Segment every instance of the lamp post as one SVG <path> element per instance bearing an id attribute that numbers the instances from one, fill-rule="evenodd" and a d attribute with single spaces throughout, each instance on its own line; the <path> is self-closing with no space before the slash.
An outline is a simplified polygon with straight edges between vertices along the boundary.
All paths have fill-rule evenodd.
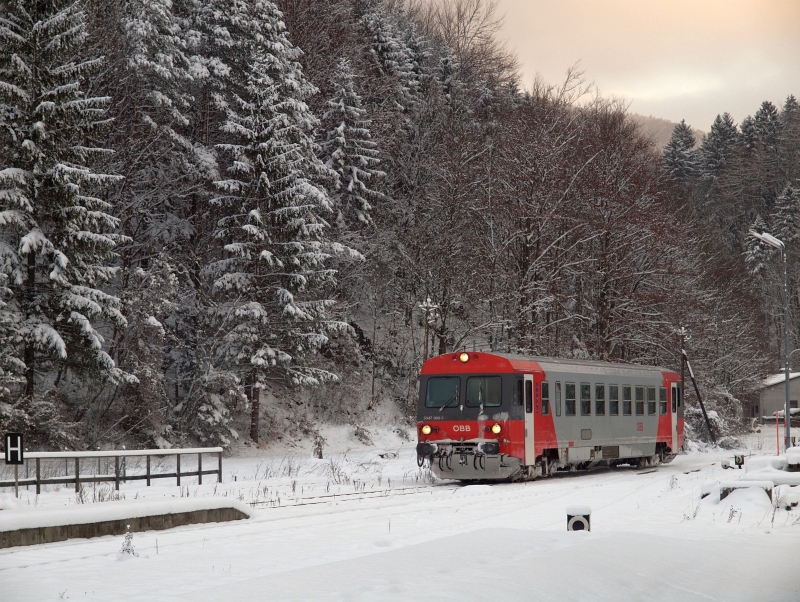
<path id="1" fill-rule="evenodd" d="M 790 390 L 789 343 L 788 290 L 788 271 L 785 244 L 780 240 L 766 232 L 760 234 L 751 229 L 748 233 L 761 241 L 775 248 L 780 249 L 783 263 L 783 271 L 784 289 L 783 293 L 784 309 L 784 344 L 785 366 L 785 437 L 784 450 L 788 449 L 791 444 Z"/>

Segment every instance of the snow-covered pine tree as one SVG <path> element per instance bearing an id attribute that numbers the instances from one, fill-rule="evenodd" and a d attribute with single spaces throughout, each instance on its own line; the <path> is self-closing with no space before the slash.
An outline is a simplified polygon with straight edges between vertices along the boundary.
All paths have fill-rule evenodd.
<path id="1" fill-rule="evenodd" d="M 768 263 L 773 253 L 774 249 L 752 236 L 745 237 L 745 261 L 748 270 L 757 282 L 762 283 L 768 267 Z M 758 214 L 752 225 L 751 229 L 759 233 L 767 232 L 768 228 L 762 217 Z"/>
<path id="2" fill-rule="evenodd" d="M 800 188 L 794 186 L 790 183 L 785 187 L 783 191 L 776 199 L 775 208 L 772 219 L 774 234 L 787 245 L 797 242 L 800 238 Z"/>
<path id="3" fill-rule="evenodd" d="M 25 395 L 37 395 L 39 382 L 57 386 L 75 374 L 120 382 L 132 378 L 121 371 L 103 349 L 104 340 L 95 327 L 100 320 L 122 328 L 125 324 L 117 298 L 100 289 L 116 271 L 107 265 L 122 237 L 114 233 L 119 222 L 108 213 L 111 208 L 100 196 L 105 188 L 120 178 L 93 170 L 92 165 L 112 151 L 96 146 L 96 136 L 108 126 L 105 110 L 108 98 L 85 96 L 85 79 L 100 66 L 100 60 L 81 55 L 86 32 L 82 3 L 74 0 L 13 0 L 4 3 L 0 19 L 0 219 L 2 270 L 9 278 L 10 297 L 7 308 L 18 316 L 18 342 L 25 369 Z"/>
<path id="4" fill-rule="evenodd" d="M 379 201 L 383 195 L 374 189 L 377 180 L 387 175 L 376 167 L 380 164 L 376 142 L 372 141 L 369 129 L 370 121 L 366 116 L 360 97 L 354 88 L 353 73 L 348 59 L 342 58 L 337 66 L 334 85 L 334 97 L 328 101 L 329 108 L 323 118 L 323 122 L 332 124 L 321 147 L 327 159 L 325 165 L 336 174 L 335 192 L 333 196 L 334 209 L 337 213 L 337 224 L 355 226 L 371 224 L 371 202 Z"/>
<path id="5" fill-rule="evenodd" d="M 393 101 L 396 108 L 403 110 L 409 108 L 413 105 L 419 86 L 417 67 L 412 49 L 407 45 L 396 12 L 389 11 L 381 5 L 363 15 L 362 22 L 372 37 L 370 53 L 376 76 L 384 80 L 382 88 L 386 85 L 388 94 L 384 94 L 382 98 L 375 98 L 377 104 L 388 101 Z"/>
<path id="6" fill-rule="evenodd" d="M 777 146 L 779 134 L 781 127 L 778 111 L 774 104 L 768 101 L 764 101 L 753 117 L 754 129 L 762 145 L 773 152 L 777 151 Z"/>
<path id="7" fill-rule="evenodd" d="M 663 160 L 665 168 L 670 177 L 678 182 L 686 183 L 697 173 L 697 158 L 696 153 L 693 149 L 696 141 L 694 134 L 690 126 L 686 124 L 684 119 L 675 126 L 670 140 L 664 148 L 664 156 Z"/>
<path id="8" fill-rule="evenodd" d="M 726 112 L 722 115 L 717 115 L 711 126 L 708 134 L 703 140 L 700 151 L 700 156 L 702 164 L 702 176 L 707 179 L 714 178 L 719 171 L 727 167 L 732 156 L 735 151 L 738 135 L 738 130 L 730 114 Z"/>
<path id="9" fill-rule="evenodd" d="M 230 140 L 218 148 L 231 159 L 226 168 L 229 178 L 215 182 L 221 194 L 214 200 L 222 214 L 214 236 L 224 245 L 224 256 L 207 267 L 215 279 L 214 286 L 229 306 L 231 318 L 222 349 L 228 361 L 240 371 L 251 394 L 251 439 L 259 441 L 259 391 L 270 388 L 270 381 L 281 380 L 295 386 L 314 385 L 337 376 L 312 365 L 308 360 L 327 339 L 326 332 L 347 330 L 347 325 L 331 321 L 325 313 L 332 301 L 314 296 L 314 289 L 332 281 L 334 274 L 324 264 L 332 252 L 347 252 L 345 248 L 326 243 L 324 214 L 333 208 L 326 191 L 314 183 L 327 175 L 327 170 L 318 157 L 312 134 L 317 122 L 304 100 L 316 90 L 305 78 L 297 59 L 300 51 L 291 45 L 276 5 L 264 0 L 232 7 L 228 17 L 251 29 L 243 47 L 249 52 L 244 81 L 227 100 L 225 131 Z"/>
<path id="10" fill-rule="evenodd" d="M 783 178 L 788 181 L 797 181 L 800 185 L 800 104 L 794 96 L 790 95 L 786 100 L 780 115 L 781 129 L 781 157 Z"/>
<path id="11" fill-rule="evenodd" d="M 186 340 L 199 335 L 195 316 L 203 312 L 198 299 L 200 257 L 208 245 L 206 216 L 209 196 L 207 183 L 218 177 L 214 155 L 202 141 L 192 142 L 198 116 L 194 111 L 195 80 L 207 77 L 209 72 L 190 46 L 192 34 L 186 24 L 186 0 L 134 0 L 110 3 L 103 0 L 90 0 L 96 8 L 91 39 L 111 65 L 97 84 L 111 96 L 115 126 L 109 139 L 118 151 L 108 163 L 109 170 L 126 175 L 124 182 L 112 191 L 116 217 L 120 217 L 120 231 L 132 240 L 120 248 L 122 270 L 113 284 L 124 302 L 122 309 L 131 327 L 125 331 L 115 330 L 111 350 L 120 367 L 138 376 L 140 383 L 114 391 L 120 413 L 135 405 L 140 415 L 150 414 L 152 419 L 140 421 L 134 430 L 134 435 L 147 434 L 152 441 L 161 441 L 167 421 L 178 421 L 167 409 L 179 403 L 194 375 L 192 371 L 175 369 L 193 363 L 189 356 L 198 345 L 175 346 L 176 339 Z M 181 304 L 166 304 L 160 293 L 183 299 Z M 188 323 L 192 325 L 178 333 L 175 329 Z M 171 377 L 167 383 L 164 377 L 165 366 Z M 166 393 L 167 385 L 172 395 L 172 405 Z M 116 25 L 107 32 L 109 21 Z M 139 294 L 144 289 L 154 294 Z"/>

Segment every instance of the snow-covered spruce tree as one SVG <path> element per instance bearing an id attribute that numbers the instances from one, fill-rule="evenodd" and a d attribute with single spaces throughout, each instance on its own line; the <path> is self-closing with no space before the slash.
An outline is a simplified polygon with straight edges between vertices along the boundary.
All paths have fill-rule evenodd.
<path id="1" fill-rule="evenodd" d="M 414 54 L 404 38 L 402 28 L 398 21 L 398 11 L 390 11 L 381 6 L 366 12 L 361 21 L 371 36 L 370 55 L 375 77 L 383 81 L 383 86 L 378 86 L 375 91 L 382 95 L 373 99 L 376 104 L 393 103 L 395 108 L 401 110 L 410 108 L 414 103 L 419 87 L 417 70 L 418 66 L 414 59 Z"/>
<path id="2" fill-rule="evenodd" d="M 746 248 L 745 255 L 745 261 L 748 271 L 758 283 L 762 283 L 768 269 L 768 263 L 773 253 L 773 248 L 752 236 L 745 237 Z M 751 229 L 759 233 L 768 231 L 768 227 L 761 216 L 757 215 Z"/>
<path id="3" fill-rule="evenodd" d="M 726 113 L 717 116 L 711 126 L 708 134 L 703 140 L 700 151 L 702 177 L 709 179 L 717 177 L 719 172 L 729 166 L 730 160 L 735 152 L 738 136 L 738 130 L 730 114 Z"/>
<path id="4" fill-rule="evenodd" d="M 800 189 L 792 184 L 788 184 L 776 200 L 774 213 L 772 219 L 774 234 L 787 245 L 794 243 L 800 239 Z"/>
<path id="5" fill-rule="evenodd" d="M 133 379 L 118 368 L 103 348 L 103 338 L 95 327 L 100 320 L 121 328 L 125 326 L 118 299 L 100 289 L 115 273 L 107 264 L 122 237 L 114 233 L 119 221 L 109 215 L 110 205 L 98 195 L 119 177 L 93 171 L 92 165 L 111 151 L 96 146 L 96 138 L 108 125 L 105 113 L 106 98 L 88 97 L 83 92 L 85 78 L 100 66 L 100 59 L 82 56 L 86 24 L 80 2 L 71 0 L 14 0 L 5 3 L 0 18 L 0 225 L 2 272 L 9 276 L 10 295 L 6 307 L 18 317 L 16 338 L 20 355 L 25 364 L 25 395 L 30 398 L 41 393 L 38 387 L 56 387 L 77 375 L 118 382 Z"/>
<path id="6" fill-rule="evenodd" d="M 697 173 L 697 153 L 693 150 L 696 140 L 691 128 L 683 119 L 674 129 L 670 140 L 664 148 L 664 166 L 669 176 L 677 182 L 685 183 Z"/>
<path id="7" fill-rule="evenodd" d="M 230 141 L 217 147 L 231 159 L 226 168 L 229 178 L 215 182 L 222 194 L 214 200 L 222 213 L 215 235 L 224 246 L 224 256 L 209 266 L 216 290 L 230 308 L 231 322 L 221 349 L 227 361 L 239 370 L 251 395 L 251 439 L 259 441 L 259 392 L 279 380 L 294 386 L 314 385 L 337 376 L 310 364 L 306 359 L 327 341 L 326 331 L 348 329 L 346 325 L 329 320 L 325 314 L 332 301 L 314 297 L 313 290 L 333 280 L 333 272 L 324 265 L 331 252 L 344 252 L 348 249 L 325 243 L 323 215 L 333 208 L 326 191 L 313 183 L 326 176 L 327 170 L 318 157 L 312 134 L 317 122 L 304 100 L 316 90 L 304 77 L 298 59 L 299 51 L 290 44 L 276 5 L 264 0 L 255 0 L 240 17 L 258 25 L 249 45 L 249 65 L 244 86 L 229 98 L 226 110 L 227 120 L 223 127 Z"/>
<path id="8" fill-rule="evenodd" d="M 199 328 L 195 318 L 198 313 L 198 257 L 208 245 L 208 224 L 203 222 L 209 197 L 206 183 L 218 176 L 214 156 L 202 142 L 192 142 L 194 82 L 207 76 L 207 70 L 190 46 L 191 32 L 186 24 L 187 3 L 182 0 L 128 0 L 121 2 L 90 0 L 94 10 L 90 40 L 106 57 L 110 67 L 95 83 L 112 98 L 111 112 L 116 120 L 109 139 L 118 151 L 108 162 L 108 169 L 125 175 L 125 180 L 110 193 L 122 233 L 131 239 L 119 249 L 121 269 L 112 285 L 124 301 L 122 309 L 132 328 L 114 331 L 110 350 L 119 367 L 138 376 L 140 383 L 115 390 L 113 411 L 96 420 L 102 433 L 123 415 L 137 417 L 120 425 L 133 436 L 161 441 L 170 423 L 179 421 L 171 410 L 191 388 L 183 385 L 195 375 L 191 370 L 176 374 L 178 361 L 191 365 L 189 355 L 196 346 L 181 347 L 182 354 L 174 360 L 166 351 L 175 351 L 175 339 L 193 337 Z M 183 299 L 181 304 L 165 304 L 159 292 Z M 172 331 L 172 327 L 191 322 L 192 333 Z M 109 403 L 103 399 L 96 407 L 101 412 Z M 164 370 L 169 370 L 170 380 L 165 379 Z M 155 294 L 140 294 L 144 290 Z"/>
<path id="9" fill-rule="evenodd" d="M 379 201 L 383 195 L 374 189 L 377 180 L 387 175 L 376 167 L 380 164 L 376 142 L 372 141 L 369 129 L 370 121 L 366 116 L 360 97 L 354 88 L 353 73 L 348 59 L 343 59 L 338 63 L 334 86 L 335 94 L 328 102 L 329 109 L 322 120 L 332 126 L 322 144 L 323 151 L 327 159 L 325 165 L 336 174 L 334 208 L 337 213 L 337 224 L 343 227 L 347 224 L 352 226 L 371 224 L 370 212 L 373 208 L 371 202 Z"/>

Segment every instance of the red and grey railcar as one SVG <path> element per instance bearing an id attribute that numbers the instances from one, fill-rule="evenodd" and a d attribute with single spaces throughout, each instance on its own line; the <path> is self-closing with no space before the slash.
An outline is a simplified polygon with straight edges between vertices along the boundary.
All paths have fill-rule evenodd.
<path id="1" fill-rule="evenodd" d="M 485 352 L 456 352 L 435 357 L 425 362 L 421 372 L 417 424 L 418 438 L 417 453 L 420 464 L 427 460 L 437 477 L 462 480 L 526 479 L 550 475 L 556 471 L 628 464 L 647 466 L 671 459 L 684 442 L 683 406 L 680 377 L 676 372 L 656 367 L 578 360 L 533 357 Z"/>

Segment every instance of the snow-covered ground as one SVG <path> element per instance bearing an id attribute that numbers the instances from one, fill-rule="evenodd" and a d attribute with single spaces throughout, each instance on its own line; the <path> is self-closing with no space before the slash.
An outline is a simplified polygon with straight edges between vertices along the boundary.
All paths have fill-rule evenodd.
<path id="1" fill-rule="evenodd" d="M 308 454 L 226 458 L 224 482 L 178 487 L 164 480 L 147 489 L 141 482 L 124 484 L 121 491 L 126 500 L 213 496 L 228 496 L 255 505 L 256 515 L 250 520 L 133 534 L 136 556 L 120 553 L 124 537 L 106 537 L 0 550 L 0 602 L 23 600 L 227 601 L 252 600 L 743 600 L 800 600 L 800 510 L 776 507 L 762 490 L 737 490 L 720 502 L 713 495 L 700 499 L 703 482 L 744 478 L 745 471 L 720 469 L 720 461 L 733 458 L 733 452 L 695 450 L 654 471 L 624 468 L 563 475 L 530 483 L 462 486 L 431 481 L 429 473 L 416 467 L 413 444 L 388 431 L 371 433 L 379 449 L 356 444 L 346 431 L 328 434 L 331 450 L 324 460 L 312 460 Z M 21 491 L 21 506 L 29 512 L 77 503 L 74 490 L 63 488 L 36 496 Z M 566 532 L 566 508 L 577 504 L 592 507 L 592 532 Z M 747 454 L 774 455 L 774 432 L 749 436 Z M 107 498 L 111 491 L 87 488 L 83 502 Z M 782 484 L 775 494 L 790 497 L 799 490 Z"/>

